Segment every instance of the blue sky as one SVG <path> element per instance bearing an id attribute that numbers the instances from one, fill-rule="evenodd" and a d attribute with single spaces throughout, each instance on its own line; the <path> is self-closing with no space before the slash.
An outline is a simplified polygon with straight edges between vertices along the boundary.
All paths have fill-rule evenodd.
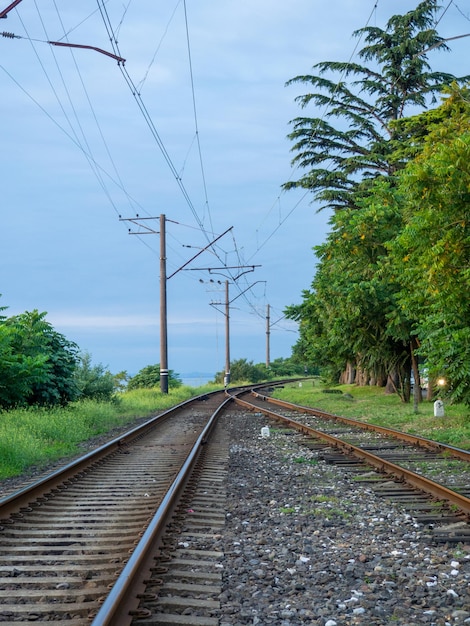
<path id="1" fill-rule="evenodd" d="M 242 358 L 258 363 L 266 360 L 266 305 L 271 309 L 270 358 L 288 357 L 297 338 L 297 325 L 282 319 L 285 306 L 300 302 L 314 275 L 315 258 L 311 248 L 323 242 L 328 229 L 328 212 L 319 212 L 302 191 L 281 192 L 281 184 L 299 175 L 290 166 L 289 121 L 302 113 L 293 99 L 305 89 L 285 86 L 286 81 L 299 74 L 307 74 L 318 61 L 354 59 L 357 41 L 351 34 L 368 23 L 382 27 L 392 14 L 409 10 L 416 3 L 403 0 L 331 0 L 327 3 L 304 0 L 276 3 L 271 0 L 159 2 L 152 0 L 66 3 L 61 0 L 23 0 L 0 23 L 1 28 L 16 38 L 0 37 L 0 177 L 2 182 L 0 300 L 8 315 L 39 309 L 55 328 L 114 373 L 123 370 L 133 374 L 146 365 L 159 362 L 159 235 L 129 235 L 127 218 L 167 216 L 167 275 L 177 272 L 168 282 L 168 366 L 181 375 L 196 371 L 212 373 L 223 370 L 225 361 L 225 318 L 223 312 L 224 291 L 217 281 L 230 280 L 230 352 L 232 360 Z M 438 29 L 442 36 L 451 37 L 469 32 L 469 1 L 445 3 Z M 451 42 L 452 53 L 433 52 L 434 67 L 458 74 L 470 73 L 466 61 L 470 38 Z M 139 94 L 135 98 L 116 60 L 94 50 L 53 46 L 47 41 L 68 42 L 113 51 L 103 15 L 109 19 L 129 78 Z M 235 281 L 236 270 L 217 273 L 198 268 L 221 267 L 221 259 L 227 266 L 260 266 Z M 178 271 L 194 254 L 231 227 L 217 243 L 217 256 L 207 251 L 182 270 Z M 145 221 L 158 231 L 159 222 Z M 309 110 L 311 117 L 322 112 Z"/>

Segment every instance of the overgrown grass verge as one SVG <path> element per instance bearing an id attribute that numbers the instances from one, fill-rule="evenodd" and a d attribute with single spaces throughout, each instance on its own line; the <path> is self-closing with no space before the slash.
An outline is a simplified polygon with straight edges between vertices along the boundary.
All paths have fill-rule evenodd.
<path id="1" fill-rule="evenodd" d="M 353 385 L 342 385 L 334 388 L 341 393 L 326 393 L 318 380 L 303 381 L 301 386 L 297 383 L 288 384 L 273 393 L 275 397 L 306 406 L 313 407 L 335 414 L 353 418 L 414 434 L 466 449 L 470 449 L 470 408 L 461 404 L 445 404 L 445 418 L 434 418 L 434 403 L 424 400 L 419 405 L 419 412 L 415 415 L 412 402 L 408 404 L 402 403 L 396 394 L 385 394 L 384 389 L 375 387 L 360 387 Z"/>
<path id="2" fill-rule="evenodd" d="M 77 402 L 64 408 L 43 409 L 39 408 L 21 409 L 0 413 L 0 480 L 22 474 L 33 466 L 39 469 L 54 461 L 80 453 L 80 444 L 96 436 L 124 426 L 131 428 L 135 420 L 148 417 L 197 395 L 220 388 L 214 384 L 198 388 L 184 386 L 164 394 L 157 390 L 142 389 L 119 394 L 115 402 L 101 403 L 90 401 Z M 341 386 L 336 389 L 342 393 L 325 393 L 318 381 L 302 382 L 302 387 L 297 383 L 285 385 L 284 389 L 275 391 L 274 396 L 296 403 L 321 409 L 333 413 L 417 434 L 462 448 L 470 449 L 470 415 L 468 407 L 461 405 L 445 405 L 445 418 L 434 418 L 433 403 L 424 402 L 420 405 L 419 414 L 414 414 L 412 405 L 403 404 L 396 395 L 385 395 L 384 390 L 370 387 Z"/>
<path id="3" fill-rule="evenodd" d="M 129 425 L 130 429 L 136 419 L 148 417 L 195 396 L 218 388 L 212 384 L 198 388 L 183 386 L 164 394 L 157 390 L 145 389 L 132 391 L 117 395 L 115 402 L 84 401 L 73 403 L 64 408 L 29 408 L 0 412 L 0 480 L 25 473 L 31 466 L 40 468 L 53 461 L 78 453 L 80 444 L 96 436 L 110 431 L 114 428 Z"/>

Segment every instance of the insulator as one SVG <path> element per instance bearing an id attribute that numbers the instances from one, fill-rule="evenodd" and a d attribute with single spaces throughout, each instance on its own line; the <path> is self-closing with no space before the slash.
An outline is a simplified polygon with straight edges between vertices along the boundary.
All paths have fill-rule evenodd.
<path id="1" fill-rule="evenodd" d="M 16 37 L 13 33 L 4 31 L 0 34 L 4 37 L 7 38 L 14 38 Z"/>

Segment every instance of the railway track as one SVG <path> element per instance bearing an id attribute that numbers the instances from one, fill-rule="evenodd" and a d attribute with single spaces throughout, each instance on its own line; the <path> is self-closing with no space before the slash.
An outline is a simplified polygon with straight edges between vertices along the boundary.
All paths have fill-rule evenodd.
<path id="1" fill-rule="evenodd" d="M 113 605 L 106 610 L 128 613 L 137 602 L 132 596 L 139 583 L 133 580 L 137 571 L 145 568 L 144 548 L 136 549 L 145 540 L 145 550 L 158 547 L 159 533 L 164 526 L 177 497 L 209 434 L 216 414 L 226 400 L 222 392 L 186 403 L 156 418 L 39 482 L 0 501 L 1 535 L 0 591 L 0 622 L 7 624 L 33 621 L 38 624 L 68 623 L 72 626 L 90 623 L 110 599 Z M 133 582 L 132 591 L 123 591 L 122 578 Z"/>
<path id="2" fill-rule="evenodd" d="M 361 482 L 370 481 L 378 495 L 400 500 L 423 524 L 435 524 L 435 540 L 468 541 L 468 479 L 468 461 L 462 451 L 455 449 L 451 460 L 449 450 L 433 450 L 430 443 L 398 442 L 394 432 L 374 434 L 348 421 L 333 421 L 333 416 L 313 414 L 310 409 L 284 403 L 273 412 L 267 405 L 275 404 L 270 396 L 243 390 L 231 392 L 228 398 L 221 392 L 183 404 L 89 454 L 43 480 L 0 500 L 1 535 L 0 582 L 0 623 L 12 626 L 21 622 L 83 626 L 173 624 L 200 626 L 218 626 L 224 556 L 223 543 L 226 503 L 225 487 L 231 439 L 219 415 L 235 402 L 244 410 L 259 413 L 298 431 L 298 444 L 318 451 L 319 457 L 357 473 Z M 437 467 L 439 456 L 462 464 L 458 472 L 459 484 L 443 488 L 460 499 L 461 509 L 441 495 L 424 495 L 423 486 L 412 483 L 423 475 L 401 465 Z M 370 470 L 372 449 L 376 458 L 381 450 L 380 481 Z M 365 457 L 353 459 L 356 447 Z M 335 449 L 331 438 L 343 440 Z M 400 473 L 394 476 L 391 466 Z"/>
<path id="3" fill-rule="evenodd" d="M 322 450 L 320 457 L 362 475 L 362 481 L 375 484 L 376 494 L 405 503 L 419 522 L 436 525 L 433 539 L 442 541 L 465 542 L 470 541 L 470 452 L 417 436 L 339 416 L 272 398 L 268 395 L 253 391 L 249 400 L 236 397 L 235 402 L 250 410 L 259 411 L 271 419 L 294 429 L 301 434 L 300 444 Z M 364 473 L 364 466 L 372 469 L 379 474 Z"/>

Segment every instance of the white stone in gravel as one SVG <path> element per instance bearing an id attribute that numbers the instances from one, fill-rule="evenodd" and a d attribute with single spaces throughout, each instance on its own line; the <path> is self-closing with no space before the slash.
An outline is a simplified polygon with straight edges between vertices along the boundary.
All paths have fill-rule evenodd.
<path id="1" fill-rule="evenodd" d="M 353 609 L 353 614 L 355 615 L 359 615 L 365 613 L 365 609 L 363 607 L 360 607 Z"/>

